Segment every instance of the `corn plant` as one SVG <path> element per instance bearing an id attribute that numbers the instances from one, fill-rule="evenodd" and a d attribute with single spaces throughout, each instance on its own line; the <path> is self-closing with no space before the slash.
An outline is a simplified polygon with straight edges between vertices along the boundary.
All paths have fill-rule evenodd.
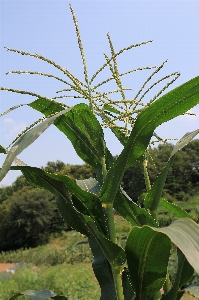
<path id="1" fill-rule="evenodd" d="M 10 71 L 19 74 L 27 73 L 33 75 L 37 74 L 58 80 L 67 86 L 61 91 L 67 94 L 52 98 L 48 98 L 31 92 L 6 88 L 0 89 L 22 94 L 28 94 L 37 99 L 27 105 L 43 114 L 43 117 L 27 128 L 18 136 L 8 148 L 0 147 L 1 152 L 6 155 L 0 174 L 2 180 L 9 170 L 20 170 L 29 182 L 36 187 L 47 190 L 56 195 L 57 206 L 64 220 L 75 230 L 87 236 L 94 257 L 92 267 L 101 289 L 101 300 L 147 300 L 171 300 L 180 299 L 186 290 L 199 297 L 199 283 L 184 288 L 194 271 L 199 272 L 199 226 L 186 211 L 171 203 L 161 197 L 164 184 L 170 166 L 175 158 L 175 154 L 194 138 L 199 133 L 199 129 L 185 134 L 177 143 L 173 150 L 167 163 L 152 185 L 147 170 L 147 148 L 156 141 L 164 141 L 154 132 L 158 126 L 184 113 L 199 103 L 199 77 L 194 78 L 169 92 L 161 95 L 178 77 L 179 73 L 173 73 L 147 86 L 164 65 L 139 68 L 120 74 L 116 58 L 125 51 L 149 43 L 145 42 L 127 47 L 115 53 L 111 38 L 108 33 L 111 56 L 105 55 L 105 62 L 89 80 L 86 61 L 77 20 L 73 10 L 70 6 L 82 59 L 85 82 L 80 81 L 68 70 L 63 68 L 56 63 L 40 55 L 8 48 L 6 49 L 23 55 L 32 56 L 51 64 L 65 75 L 66 80 L 46 73 L 25 71 Z M 16 157 L 38 138 L 51 124 L 55 125 L 71 142 L 76 152 L 82 160 L 92 166 L 96 174 L 96 178 L 89 178 L 75 182 L 66 175 L 54 174 L 49 173 L 39 168 L 28 166 Z M 138 161 L 143 165 L 147 192 L 141 196 L 143 203 L 143 207 L 136 204 L 121 187 L 122 178 L 126 169 Z M 154 69 L 149 77 L 143 84 L 139 91 L 129 100 L 126 96 L 126 90 L 132 89 L 123 87 L 122 77 L 131 73 L 146 69 Z M 118 243 L 114 220 L 114 210 L 130 223 L 132 228 L 127 238 L 124 249 Z M 103 127 L 109 127 L 123 146 L 123 150 L 118 157 L 114 158 L 107 147 L 104 137 Z M 17 294 L 9 299 L 13 300 L 23 294 L 33 300 L 51 298 L 59 300 L 67 299 L 67 291 L 65 296 L 59 296 L 50 290 L 38 291 L 29 290 Z M 157 221 L 157 210 L 159 205 L 164 207 L 175 216 L 170 226 L 161 228 Z M 178 263 L 175 281 L 171 284 L 168 269 L 168 263 L 173 244 L 177 247 Z M 64 103 L 58 102 L 57 98 L 68 98 L 66 97 L 82 98 L 83 102 L 70 107 Z M 168 83 L 151 99 L 145 101 L 148 92 L 155 86 L 164 81 Z M 99 73 L 108 67 L 112 76 L 99 83 L 93 84 Z M 111 81 L 115 81 L 118 89 L 101 92 L 101 88 Z M 112 96 L 119 94 L 121 99 L 116 101 Z M 6 111 L 3 115 L 22 105 L 18 105 Z M 13 162 L 18 166 L 11 166 Z"/>

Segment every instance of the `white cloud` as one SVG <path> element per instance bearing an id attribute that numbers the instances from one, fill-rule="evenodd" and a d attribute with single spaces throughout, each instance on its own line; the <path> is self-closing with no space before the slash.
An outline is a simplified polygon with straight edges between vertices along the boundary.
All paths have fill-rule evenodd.
<path id="1" fill-rule="evenodd" d="M 27 127 L 25 126 L 27 126 L 25 122 L 18 122 L 11 118 L 5 118 L 3 121 L 3 130 L 4 134 L 7 139 L 13 139 Z"/>

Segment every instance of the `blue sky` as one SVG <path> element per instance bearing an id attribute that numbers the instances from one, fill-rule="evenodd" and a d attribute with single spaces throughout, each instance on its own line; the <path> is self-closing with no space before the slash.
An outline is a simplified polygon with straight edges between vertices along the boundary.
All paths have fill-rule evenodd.
<path id="1" fill-rule="evenodd" d="M 173 88 L 199 75 L 199 20 L 198 16 L 199 6 L 199 1 L 141 1 L 90 1 L 30 0 L 26 1 L 16 0 L 0 0 L 0 28 L 1 32 L 0 47 L 0 78 L 1 86 L 30 91 L 52 98 L 57 90 L 65 88 L 63 84 L 50 78 L 33 75 L 18 75 L 14 74 L 4 75 L 8 71 L 15 70 L 38 71 L 55 75 L 64 78 L 58 70 L 38 59 L 6 51 L 5 46 L 12 48 L 42 55 L 56 62 L 63 67 L 69 70 L 80 79 L 84 80 L 82 65 L 73 22 L 69 7 L 70 2 L 78 20 L 90 77 L 104 62 L 103 52 L 110 56 L 109 46 L 106 34 L 109 32 L 116 51 L 128 46 L 150 40 L 154 42 L 133 49 L 122 54 L 118 61 L 119 68 L 121 72 L 140 67 L 159 65 L 165 60 L 169 59 L 164 67 L 156 76 L 155 80 L 176 71 L 180 72 L 182 76 L 171 86 Z M 53 161 L 60 160 L 66 163 L 77 164 L 83 163 L 75 153 L 69 141 L 52 125 L 39 139 L 22 153 L 19 158 L 29 165 L 38 167 L 46 165 L 47 161 Z M 5 147 L 10 144 L 17 134 L 41 116 L 40 114 L 27 107 L 22 107 L 21 109 L 15 110 L 0 119 L 0 144 Z M 181 138 L 186 132 L 192 131 L 199 128 L 199 117 L 182 116 L 159 127 L 156 131 L 161 137 Z M 19 103 L 28 103 L 36 99 L 30 96 L 16 94 L 6 91 L 0 91 L 0 113 Z M 134 73 L 125 81 L 125 85 L 133 89 L 132 97 L 152 71 L 148 70 Z M 119 154 L 123 148 L 107 129 L 105 135 L 108 147 L 114 155 Z M 15 171 L 10 171 L 0 185 L 10 185 L 20 173 Z M 74 105 L 77 101 L 64 99 L 67 104 Z M 106 78 L 111 74 L 104 72 L 100 79 Z M 2 166 L 5 156 L 1 153 L 0 163 Z M 148 95 L 154 95 L 159 89 L 155 89 Z M 199 114 L 199 105 L 193 111 Z"/>

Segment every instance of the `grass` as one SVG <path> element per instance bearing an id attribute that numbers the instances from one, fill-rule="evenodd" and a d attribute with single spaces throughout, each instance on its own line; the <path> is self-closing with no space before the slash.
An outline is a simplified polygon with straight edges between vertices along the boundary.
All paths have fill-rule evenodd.
<path id="1" fill-rule="evenodd" d="M 22 267 L 14 274 L 10 280 L 3 281 L 0 285 L 0 300 L 6 300 L 14 294 L 26 290 L 31 289 L 35 290 L 50 289 L 59 295 L 63 295 L 67 296 L 73 300 L 81 299 L 84 300 L 92 300 L 100 298 L 100 289 L 98 284 L 93 273 L 91 265 L 87 263 L 77 263 L 73 265 L 64 263 L 63 264 L 54 266 L 43 266 L 33 269 L 32 269 L 30 264 Z M 22 297 L 19 299 L 23 299 Z"/>

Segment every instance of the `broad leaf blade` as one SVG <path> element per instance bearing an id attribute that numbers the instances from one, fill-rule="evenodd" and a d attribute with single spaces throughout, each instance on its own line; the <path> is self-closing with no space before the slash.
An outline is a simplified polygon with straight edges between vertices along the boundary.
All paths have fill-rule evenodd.
<path id="1" fill-rule="evenodd" d="M 29 146 L 46 130 L 54 121 L 58 116 L 64 113 L 69 110 L 67 109 L 47 119 L 38 125 L 28 131 L 21 136 L 14 144 L 11 148 L 5 160 L 1 170 L 0 171 L 0 181 L 4 178 L 8 171 L 16 156 L 18 155 L 25 149 Z"/>
<path id="2" fill-rule="evenodd" d="M 164 234 L 158 232 L 154 232 L 152 229 L 147 226 L 144 226 L 140 228 L 134 226 L 130 233 L 126 243 L 126 248 L 125 248 L 128 266 L 132 284 L 136 291 L 136 299 L 145 300 L 152 299 L 155 293 L 160 290 L 164 283 L 166 276 L 171 244 L 169 238 Z"/>
<path id="3" fill-rule="evenodd" d="M 171 240 L 182 252 L 185 256 L 190 265 L 195 269 L 198 274 L 199 272 L 199 225 L 192 220 L 188 218 L 183 218 L 179 219 L 174 219 L 174 220 L 168 227 L 158 228 L 153 228 L 153 230 L 166 234 Z"/>
<path id="4" fill-rule="evenodd" d="M 176 300 L 177 296 L 182 296 L 182 291 L 179 292 L 180 287 L 188 281 L 191 277 L 194 271 L 187 261 L 183 253 L 177 248 L 178 261 L 178 265 L 177 272 L 175 278 L 175 280 L 172 287 L 167 294 L 162 296 L 162 300 Z"/>
<path id="5" fill-rule="evenodd" d="M 95 195 L 99 192 L 99 184 L 96 179 L 92 178 L 83 180 L 77 180 L 77 184 L 70 178 L 66 175 L 62 175 L 48 174 L 49 177 L 64 183 L 64 184 L 70 192 L 72 194 L 72 198 L 73 204 L 78 211 L 83 214 L 91 216 L 95 221 L 99 229 L 101 230 L 108 238 L 109 234 L 107 230 L 108 227 L 107 222 L 107 218 L 106 213 L 100 202 L 99 198 Z"/>
<path id="6" fill-rule="evenodd" d="M 109 237 L 108 226 L 107 212 L 106 211 L 102 206 L 100 201 L 98 197 L 94 197 L 97 198 L 94 201 L 94 198 L 89 196 L 93 194 L 98 195 L 100 188 L 98 181 L 94 178 L 90 178 L 88 179 L 80 180 L 76 180 L 77 185 L 84 191 L 87 191 L 86 195 L 88 196 L 84 198 L 83 202 L 85 203 L 86 198 L 88 203 L 89 198 L 91 198 L 88 204 L 86 204 L 87 206 L 90 210 L 93 218 L 100 227 L 106 236 Z M 78 209 L 77 205 L 76 208 Z"/>
<path id="7" fill-rule="evenodd" d="M 188 218 L 192 219 L 192 217 L 185 211 L 178 206 L 174 204 L 169 202 L 162 198 L 160 198 L 160 202 L 159 204 L 165 208 L 169 210 L 169 212 L 171 212 L 175 217 L 182 218 Z"/>
<path id="8" fill-rule="evenodd" d="M 101 249 L 98 244 L 91 239 L 89 239 L 89 244 L 93 254 L 94 258 L 92 265 L 93 269 L 93 270 L 98 281 L 101 289 L 101 295 L 100 300 L 115 299 L 116 299 L 116 293 L 115 288 L 114 281 L 110 264 L 104 255 Z"/>
<path id="9" fill-rule="evenodd" d="M 2 146 L 0 144 L 0 153 L 2 153 L 7 154 L 7 153 L 6 149 Z"/>
<path id="10" fill-rule="evenodd" d="M 66 185 L 64 183 L 63 176 L 51 174 L 49 174 L 43 170 L 26 166 L 28 167 L 11 167 L 14 169 L 21 170 L 23 174 L 30 183 L 35 186 L 49 191 L 57 196 L 56 200 L 58 208 L 62 216 L 69 226 L 80 232 L 85 235 L 91 238 L 98 243 L 107 260 L 112 264 L 118 266 L 123 265 L 126 259 L 124 250 L 116 244 L 115 244 L 105 237 L 102 231 L 99 231 L 95 222 L 90 216 L 80 213 L 75 207 L 72 201 L 71 196 L 68 190 Z M 85 192 L 77 186 L 79 188 L 79 192 Z M 94 197 L 98 197 L 95 195 L 90 195 Z M 53 179 L 57 177 L 57 180 Z M 62 181 L 59 181 L 60 177 Z"/>
<path id="11" fill-rule="evenodd" d="M 199 103 L 199 76 L 195 78 L 171 91 L 157 100 L 138 115 L 138 116 L 128 140 L 123 150 L 111 168 L 108 172 L 101 190 L 101 199 L 103 203 L 112 203 L 114 199 L 126 169 L 130 166 L 144 153 L 155 130 L 158 126 L 184 113 L 191 108 Z"/>
<path id="12" fill-rule="evenodd" d="M 97 165 L 101 165 L 101 160 L 105 155 L 105 145 L 103 131 L 98 121 L 87 105 L 82 103 L 75 106 L 65 115 L 61 116 L 55 120 L 54 125 L 67 136 L 73 145 L 75 150 L 80 157 L 86 162 L 94 167 Z"/>
<path id="13" fill-rule="evenodd" d="M 64 109 L 61 104 L 58 103 L 52 100 L 45 99 L 41 98 L 39 98 L 27 105 L 34 109 L 40 112 L 46 116 L 47 117 L 52 114 L 54 114 L 63 110 L 65 110 Z"/>
<path id="14" fill-rule="evenodd" d="M 98 121 L 87 105 L 82 103 L 75 106 L 72 110 L 71 114 L 67 114 L 66 117 L 61 118 L 53 124 L 66 135 L 69 139 L 73 145 L 78 155 L 86 162 L 94 167 L 99 180 L 102 184 L 102 178 L 101 161 L 102 157 L 106 156 L 106 165 L 108 170 L 113 163 L 113 158 L 110 152 L 106 147 L 104 140 L 103 132 L 101 127 Z M 56 112 L 63 110 L 63 107 L 57 102 L 44 99 L 38 99 L 28 105 L 41 112 L 46 116 L 48 116 Z"/>
<path id="15" fill-rule="evenodd" d="M 147 195 L 144 202 L 145 207 L 151 211 L 156 211 L 158 207 L 160 199 L 169 169 L 171 165 L 174 160 L 174 155 L 185 146 L 190 142 L 191 142 L 194 137 L 199 133 L 199 129 L 192 132 L 187 133 L 179 140 L 175 146 L 167 163 L 163 170 L 161 172 L 156 179 L 153 185 L 147 194 Z M 172 210 L 176 212 L 178 211 L 176 210 Z"/>
<path id="16" fill-rule="evenodd" d="M 113 205 L 117 212 L 133 226 L 139 226 L 148 225 L 158 227 L 157 223 L 151 215 L 144 209 L 140 207 L 135 203 L 132 200 L 125 192 L 122 188 L 121 189 L 117 194 L 115 198 Z"/>
<path id="17" fill-rule="evenodd" d="M 100 191 L 100 187 L 98 181 L 94 178 L 90 178 L 88 179 L 80 180 L 76 180 L 77 185 L 82 189 L 82 190 L 87 191 L 91 193 L 95 193 L 93 194 L 98 195 L 99 191 Z"/>
<path id="18" fill-rule="evenodd" d="M 124 300 L 134 300 L 136 296 L 135 292 L 132 287 L 129 279 L 129 274 L 128 269 L 124 268 L 124 269 L 122 273 L 122 284 L 123 288 Z"/>

